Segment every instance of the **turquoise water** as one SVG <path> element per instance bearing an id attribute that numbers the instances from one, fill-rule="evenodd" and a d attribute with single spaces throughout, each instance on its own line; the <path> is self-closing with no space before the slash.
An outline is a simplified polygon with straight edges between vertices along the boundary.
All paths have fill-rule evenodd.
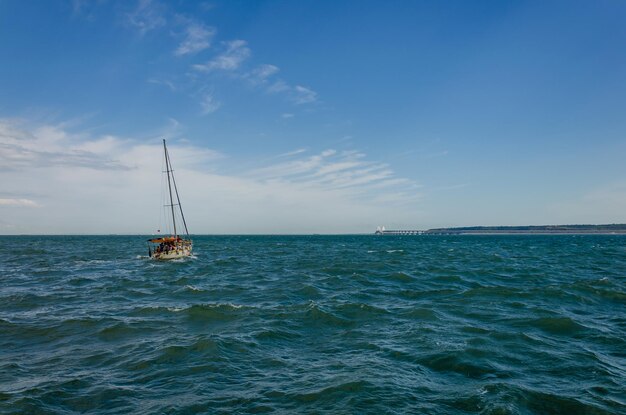
<path id="1" fill-rule="evenodd" d="M 626 237 L 620 236 L 203 236 L 194 238 L 196 258 L 177 262 L 157 262 L 146 259 L 145 236 L 85 237 L 1 237 L 4 254 L 0 258 L 0 414 L 228 414 L 232 413 L 391 414 L 626 414 Z"/>

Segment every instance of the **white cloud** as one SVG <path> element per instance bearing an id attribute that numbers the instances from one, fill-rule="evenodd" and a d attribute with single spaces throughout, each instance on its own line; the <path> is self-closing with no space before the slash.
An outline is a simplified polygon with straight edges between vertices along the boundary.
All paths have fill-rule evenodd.
<path id="1" fill-rule="evenodd" d="M 277 66 L 268 64 L 263 64 L 256 68 L 251 72 L 251 76 L 255 79 L 260 80 L 266 80 L 270 77 L 279 72 L 279 68 Z"/>
<path id="2" fill-rule="evenodd" d="M 297 104 L 309 104 L 318 101 L 318 94 L 311 88 L 300 85 L 293 86 L 281 79 L 276 79 L 275 76 L 280 70 L 277 66 L 270 64 L 262 64 L 247 72 L 241 70 L 242 63 L 250 57 L 251 53 L 246 41 L 240 40 L 229 41 L 224 43 L 226 50 L 206 63 L 193 65 L 192 68 L 200 72 L 212 73 L 218 71 L 226 71 L 234 74 L 240 78 L 245 80 L 255 87 L 260 88 L 271 94 L 284 94 L 288 99 Z"/>
<path id="3" fill-rule="evenodd" d="M 275 76 L 280 70 L 277 66 L 269 64 L 262 64 L 247 72 L 241 69 L 242 65 L 251 55 L 250 49 L 245 41 L 241 40 L 232 40 L 234 41 L 224 42 L 225 50 L 214 58 L 203 64 L 196 64 L 191 66 L 195 71 L 207 73 L 227 72 L 240 79 L 245 80 L 251 85 L 256 88 L 260 88 L 271 94 L 283 94 L 287 96 L 289 100 L 297 104 L 309 104 L 317 101 L 317 93 L 310 88 L 299 85 L 293 86 L 280 79 L 275 79 Z M 293 117 L 293 114 L 286 113 L 281 116 L 285 118 Z"/>
<path id="4" fill-rule="evenodd" d="M 211 46 L 211 42 L 216 32 L 215 28 L 208 27 L 200 23 L 193 21 L 187 23 L 187 27 L 185 29 L 185 38 L 183 41 L 174 52 L 176 56 L 181 56 L 196 53 L 208 48 Z"/>
<path id="5" fill-rule="evenodd" d="M 291 87 L 285 82 L 281 80 L 277 80 L 267 87 L 267 92 L 270 93 L 277 93 L 286 92 L 291 90 Z"/>
<path id="6" fill-rule="evenodd" d="M 332 149 L 327 149 L 315 155 L 279 163 L 254 170 L 251 174 L 259 179 L 271 182 L 289 182 L 305 188 L 319 188 L 327 190 L 347 190 L 353 195 L 370 193 L 374 188 L 383 193 L 387 190 L 409 190 L 417 187 L 414 183 L 407 179 L 396 178 L 392 170 L 384 164 L 367 161 L 362 153 L 356 152 L 338 152 Z M 281 156 L 298 156 L 306 150 L 300 149 Z"/>
<path id="7" fill-rule="evenodd" d="M 406 206 L 411 183 L 396 177 L 389 167 L 368 160 L 362 153 L 327 150 L 311 155 L 301 148 L 268 160 L 255 169 L 237 169 L 237 160 L 223 160 L 223 156 L 208 148 L 192 145 L 176 138 L 167 140 L 190 232 L 198 233 L 298 233 L 368 232 L 375 224 L 384 222 L 391 214 L 395 220 L 410 223 L 416 212 L 414 205 Z M 149 233 L 159 228 L 162 155 L 162 142 L 158 139 L 140 140 L 109 135 L 93 136 L 85 132 L 73 132 L 59 125 L 36 126 L 0 119 L 0 163 L 4 166 L 9 162 L 10 168 L 0 169 L 0 180 L 3 184 L 3 219 L 12 226 L 0 227 L 0 232 L 23 233 Z M 37 148 L 37 155 L 15 161 L 4 150 L 6 145 L 28 154 Z M 30 206 L 40 202 L 46 209 L 14 209 L 9 207 Z M 82 159 L 76 162 L 75 154 L 80 154 Z"/>
<path id="8" fill-rule="evenodd" d="M 326 165 L 320 168 L 314 175 L 317 176 L 323 176 L 332 173 L 354 168 L 359 166 L 362 164 L 358 161 L 340 161 L 335 163 Z"/>
<path id="9" fill-rule="evenodd" d="M 311 89 L 300 85 L 296 85 L 293 89 L 294 93 L 294 101 L 298 104 L 303 104 L 312 103 L 317 100 L 317 93 Z"/>
<path id="10" fill-rule="evenodd" d="M 0 206 L 4 206 L 25 207 L 37 207 L 40 205 L 35 202 L 35 201 L 28 199 L 22 198 L 18 199 L 12 198 L 0 198 Z"/>
<path id="11" fill-rule="evenodd" d="M 293 102 L 298 105 L 305 104 L 310 104 L 316 102 L 318 99 L 318 93 L 311 89 L 300 85 L 292 86 L 286 83 L 285 81 L 279 79 L 271 83 L 267 81 L 263 83 L 267 92 L 271 94 L 284 94 Z"/>
<path id="12" fill-rule="evenodd" d="M 296 150 L 280 154 L 277 156 L 276 156 L 277 158 L 284 157 L 289 157 L 304 153 L 304 152 L 308 151 L 305 148 L 301 148 Z"/>
<path id="13" fill-rule="evenodd" d="M 126 15 L 128 24 L 138 29 L 142 35 L 146 34 L 148 32 L 164 26 L 167 22 L 165 17 L 164 6 L 154 0 L 139 0 L 135 9 Z"/>
<path id="14" fill-rule="evenodd" d="M 108 157 L 106 152 L 93 152 L 89 147 L 100 146 L 110 150 L 111 145 L 117 145 L 105 136 L 90 142 L 88 146 L 82 143 L 79 136 L 72 137 L 60 126 L 47 125 L 34 128 L 30 131 L 21 129 L 19 124 L 0 120 L 0 162 L 1 170 L 17 170 L 21 168 L 34 166 L 40 168 L 59 165 L 66 166 L 80 166 L 98 169 L 125 169 L 118 160 Z"/>
<path id="15" fill-rule="evenodd" d="M 244 61 L 250 56 L 251 52 L 247 46 L 247 42 L 240 40 L 232 40 L 234 41 L 224 42 L 226 48 L 225 51 L 220 54 L 206 63 L 202 64 L 193 65 L 193 68 L 199 71 L 206 72 L 211 72 L 219 70 L 224 71 L 236 71 Z"/>
<path id="16" fill-rule="evenodd" d="M 285 179 L 305 173 L 311 173 L 324 164 L 324 158 L 330 156 L 333 150 L 325 150 L 325 152 L 305 158 L 260 168 L 253 171 L 252 174 L 257 177 L 265 179 Z"/>
<path id="17" fill-rule="evenodd" d="M 290 113 L 285 113 L 281 114 L 281 116 L 283 119 L 289 119 L 294 117 L 294 114 Z"/>
<path id="18" fill-rule="evenodd" d="M 157 85 L 161 85 L 166 87 L 171 90 L 170 91 L 174 92 L 178 91 L 176 86 L 173 82 L 156 78 L 151 78 L 146 81 L 150 83 Z"/>
<path id="19" fill-rule="evenodd" d="M 204 115 L 212 113 L 216 111 L 221 107 L 221 103 L 216 100 L 213 96 L 209 94 L 205 94 L 201 102 L 202 112 Z"/>

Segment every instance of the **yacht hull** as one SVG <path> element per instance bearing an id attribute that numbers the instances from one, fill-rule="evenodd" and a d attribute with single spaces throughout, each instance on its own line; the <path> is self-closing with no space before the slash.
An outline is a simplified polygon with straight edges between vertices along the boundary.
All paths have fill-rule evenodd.
<path id="1" fill-rule="evenodd" d="M 167 249 L 160 250 L 158 248 L 151 252 L 151 258 L 157 260 L 167 260 L 178 259 L 192 256 L 192 246 L 188 245 L 181 245 Z"/>

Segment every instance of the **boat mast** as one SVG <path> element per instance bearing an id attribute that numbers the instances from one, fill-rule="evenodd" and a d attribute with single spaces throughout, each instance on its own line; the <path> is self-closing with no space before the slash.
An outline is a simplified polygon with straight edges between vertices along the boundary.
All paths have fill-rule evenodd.
<path id="1" fill-rule="evenodd" d="M 175 217 L 173 199 L 171 184 L 170 173 L 170 169 L 171 165 L 170 164 L 168 152 L 166 146 L 166 142 L 163 138 L 163 143 L 166 162 L 166 168 L 168 179 L 168 185 L 170 200 L 170 204 L 172 216 L 174 233 L 174 236 L 176 239 L 177 235 Z"/>

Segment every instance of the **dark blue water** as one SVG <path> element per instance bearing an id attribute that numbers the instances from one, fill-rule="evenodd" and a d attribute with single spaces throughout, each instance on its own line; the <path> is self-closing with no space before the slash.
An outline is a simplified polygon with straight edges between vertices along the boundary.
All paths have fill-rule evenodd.
<path id="1" fill-rule="evenodd" d="M 388 414 L 625 414 L 626 406 L 626 236 L 438 236 L 386 237 L 364 236 L 206 236 L 194 238 L 196 258 L 177 262 L 156 262 L 146 258 L 145 237 L 2 237 L 0 264 L 0 414 L 226 414 L 235 413 Z"/>

